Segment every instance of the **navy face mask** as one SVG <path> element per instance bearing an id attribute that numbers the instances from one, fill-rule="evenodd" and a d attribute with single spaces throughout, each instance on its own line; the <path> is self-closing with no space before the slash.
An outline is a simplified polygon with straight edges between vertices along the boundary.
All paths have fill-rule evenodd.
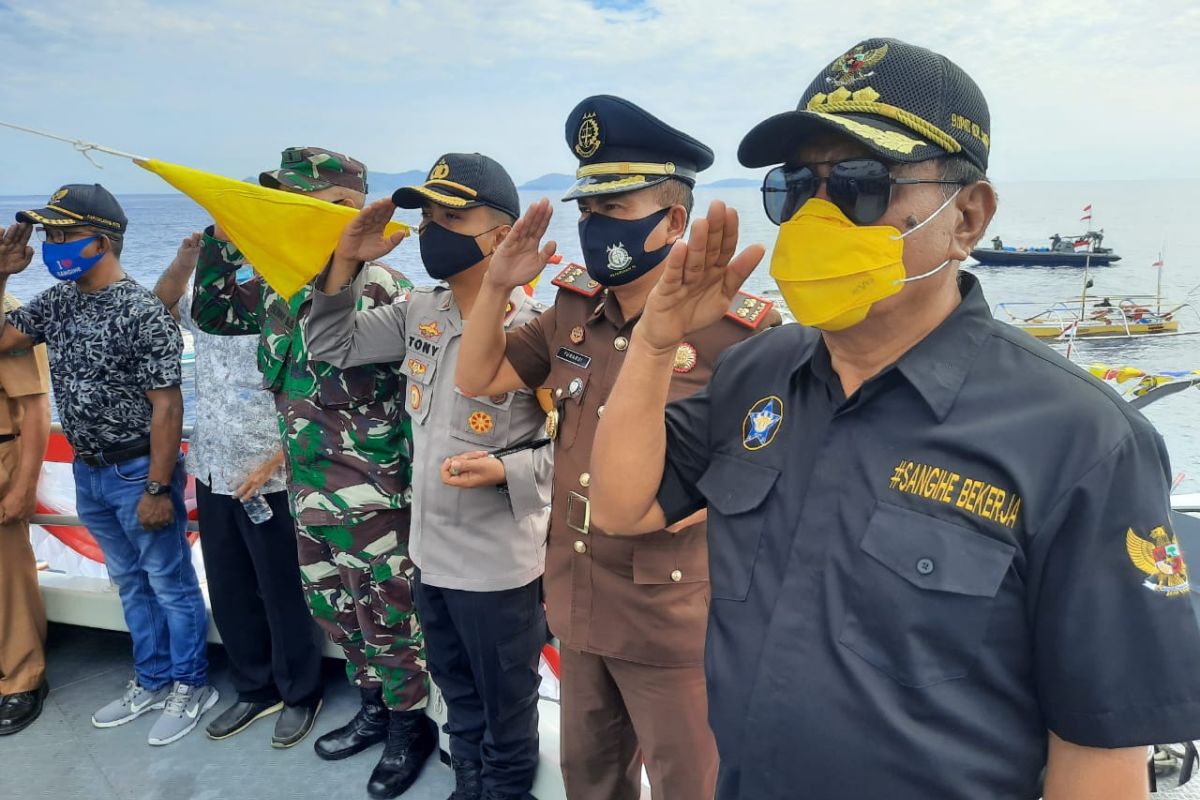
<path id="1" fill-rule="evenodd" d="M 99 240 L 98 235 L 79 240 L 60 243 L 44 242 L 42 246 L 43 261 L 51 275 L 57 279 L 65 281 L 79 278 L 97 264 L 104 256 L 103 251 L 87 258 L 81 254 L 90 244 Z"/>
<path id="2" fill-rule="evenodd" d="M 661 263 L 671 248 L 670 243 L 648 253 L 644 248 L 647 236 L 670 212 L 669 206 L 640 219 L 632 220 L 620 219 L 592 212 L 585 215 L 578 225 L 581 246 L 587 271 L 592 278 L 604 286 L 619 286 L 637 279 Z"/>
<path id="3" fill-rule="evenodd" d="M 486 257 L 476 241 L 476 237 L 452 231 L 430 220 L 419 229 L 419 243 L 422 260 L 428 275 L 437 280 L 445 280 L 475 265 Z M 496 226 L 478 235 L 495 230 Z"/>

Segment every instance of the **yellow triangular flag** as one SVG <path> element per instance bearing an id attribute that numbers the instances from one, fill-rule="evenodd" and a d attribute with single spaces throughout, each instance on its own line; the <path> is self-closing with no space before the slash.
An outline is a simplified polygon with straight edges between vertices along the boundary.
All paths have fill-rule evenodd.
<path id="1" fill-rule="evenodd" d="M 342 230 L 357 213 L 355 209 L 313 199 L 304 195 L 269 188 L 153 159 L 134 162 L 160 177 L 207 210 L 255 270 L 283 297 L 288 298 L 314 278 L 324 267 L 335 248 Z M 400 231 L 410 232 L 409 226 L 393 221 L 386 227 L 387 236 Z"/>

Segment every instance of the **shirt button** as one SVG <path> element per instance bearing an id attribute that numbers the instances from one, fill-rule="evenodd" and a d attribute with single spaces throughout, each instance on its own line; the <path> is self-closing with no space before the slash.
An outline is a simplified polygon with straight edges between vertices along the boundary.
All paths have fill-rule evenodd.
<path id="1" fill-rule="evenodd" d="M 920 558 L 916 563 L 917 572 L 921 575 L 926 576 L 931 574 L 934 572 L 935 566 L 932 558 Z"/>
<path id="2" fill-rule="evenodd" d="M 597 414 L 598 418 L 603 416 L 603 415 L 605 411 L 605 407 L 606 406 L 602 405 L 597 408 Z"/>
<path id="3" fill-rule="evenodd" d="M 555 390 L 555 394 L 556 398 L 560 398 L 562 397 L 564 392 L 562 388 L 559 388 Z"/>
<path id="4" fill-rule="evenodd" d="M 585 488 L 590 485 L 590 474 L 584 471 L 579 477 L 579 482 L 581 486 Z"/>
<path id="5" fill-rule="evenodd" d="M 587 547 L 585 543 L 581 540 L 577 540 L 574 544 L 574 549 L 576 553 L 582 554 L 586 553 Z"/>
<path id="6" fill-rule="evenodd" d="M 623 336 L 617 336 L 613 343 L 616 350 L 621 351 L 625 351 L 629 344 L 629 339 Z"/>
<path id="7" fill-rule="evenodd" d="M 672 582 L 679 582 L 682 580 L 683 574 L 681 570 L 675 569 L 677 570 L 672 571 L 670 575 Z"/>

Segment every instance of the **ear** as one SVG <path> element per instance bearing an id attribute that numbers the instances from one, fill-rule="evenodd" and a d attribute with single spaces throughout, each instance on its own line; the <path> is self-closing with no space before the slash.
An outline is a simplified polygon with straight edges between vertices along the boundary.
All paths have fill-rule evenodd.
<path id="1" fill-rule="evenodd" d="M 948 256 L 951 260 L 962 261 L 968 258 L 971 251 L 984 235 L 995 213 L 997 206 L 997 197 L 992 185 L 986 181 L 980 181 L 963 188 L 959 195 L 956 205 L 959 212 L 959 220 L 952 234 Z"/>
<path id="2" fill-rule="evenodd" d="M 688 214 L 682 205 L 677 204 L 670 207 L 669 211 L 665 219 L 667 224 L 666 237 L 668 245 L 673 244 L 683 236 L 687 229 L 688 221 Z"/>
<path id="3" fill-rule="evenodd" d="M 511 232 L 513 228 L 512 224 L 505 224 L 498 227 L 495 231 L 492 246 L 493 249 L 498 248 L 504 241 Z"/>

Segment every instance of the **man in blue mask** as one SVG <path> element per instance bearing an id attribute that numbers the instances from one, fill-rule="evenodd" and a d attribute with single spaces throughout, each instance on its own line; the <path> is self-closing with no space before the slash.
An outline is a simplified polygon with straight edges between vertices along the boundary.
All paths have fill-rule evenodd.
<path id="1" fill-rule="evenodd" d="M 537 320 L 508 333 L 501 322 L 510 291 L 538 275 L 554 252 L 554 243 L 539 246 L 552 212 L 546 199 L 535 204 L 495 253 L 463 338 L 456 378 L 464 393 L 487 396 L 526 387 L 550 386 L 555 398 L 555 476 L 545 583 L 550 628 L 562 643 L 562 763 L 567 795 L 574 800 L 630 800 L 641 796 L 641 769 L 644 762 L 656 800 L 711 798 L 716 774 L 716 750 L 707 725 L 702 658 L 708 597 L 707 547 L 702 515 L 637 540 L 614 538 L 590 523 L 589 464 L 595 428 L 648 295 L 662 273 L 665 256 L 687 227 L 696 175 L 714 161 L 711 149 L 620 97 L 598 96 L 585 99 L 569 114 L 565 132 L 568 147 L 579 160 L 576 183 L 564 199 L 578 202 L 580 239 L 586 267 L 570 265 L 552 281 L 560 289 L 554 306 Z M 687 337 L 675 350 L 671 397 L 686 397 L 705 383 L 721 351 L 769 324 L 771 303 L 739 293 L 725 317 Z"/>
<path id="2" fill-rule="evenodd" d="M 147 736 L 151 745 L 166 745 L 186 735 L 219 697 L 208 681 L 206 648 L 207 616 L 186 536 L 185 475 L 180 450 L 183 404 L 180 390 L 182 339 L 174 319 L 154 294 L 124 273 L 119 258 L 128 220 L 116 199 L 100 185 L 66 185 L 54 193 L 45 207 L 21 212 L 0 250 L 0 293 L 9 276 L 25 269 L 34 253 L 25 243 L 37 224 L 45 266 L 61 283 L 38 294 L 28 305 L 0 315 L 0 353 L 46 343 L 54 395 L 63 429 L 75 453 L 74 470 L 78 514 L 102 548 L 109 576 L 117 587 L 133 642 L 135 674 L 123 694 L 92 715 L 92 724 L 103 729 L 125 724 L 150 711 L 164 710 Z"/>
<path id="3" fill-rule="evenodd" d="M 309 322 L 311 357 L 344 369 L 366 364 L 399 362 L 407 380 L 406 409 L 413 423 L 414 469 L 410 554 L 419 571 L 413 590 L 425 637 L 428 669 L 446 699 L 456 800 L 504 800 L 529 796 L 538 762 L 538 666 L 546 629 L 539 582 L 544 568 L 552 458 L 542 431 L 544 415 L 532 390 L 508 391 L 473 400 L 455 392 L 454 372 L 464 321 L 473 314 L 475 299 L 496 247 L 510 231 L 519 213 L 518 190 L 499 163 L 481 154 L 447 153 L 436 162 L 422 185 L 403 188 L 366 208 L 344 231 L 327 274 L 318 277 Z M 420 245 L 422 262 L 430 276 L 447 284 L 414 290 L 408 300 L 356 313 L 363 282 L 361 265 L 390 253 L 404 236 L 387 238 L 383 230 L 397 207 L 421 208 Z M 516 286 L 506 298 L 505 324 L 512 329 L 539 316 L 543 308 Z"/>

